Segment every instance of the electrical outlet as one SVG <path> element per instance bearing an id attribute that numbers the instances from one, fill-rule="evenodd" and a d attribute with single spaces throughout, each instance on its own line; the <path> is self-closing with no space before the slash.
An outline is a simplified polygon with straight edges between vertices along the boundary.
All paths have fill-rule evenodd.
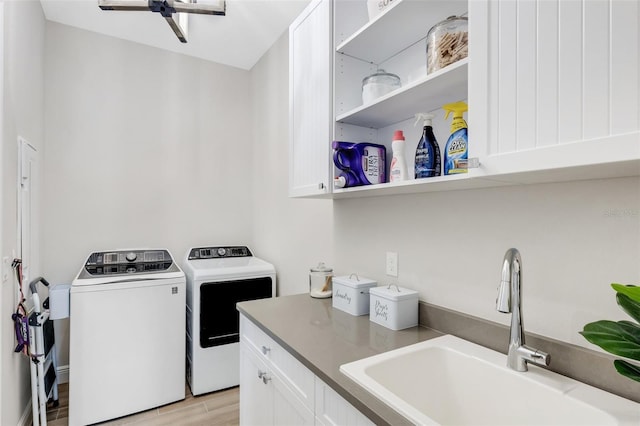
<path id="1" fill-rule="evenodd" d="M 387 252 L 386 255 L 386 274 L 390 276 L 397 277 L 398 277 L 398 253 L 396 252 Z"/>

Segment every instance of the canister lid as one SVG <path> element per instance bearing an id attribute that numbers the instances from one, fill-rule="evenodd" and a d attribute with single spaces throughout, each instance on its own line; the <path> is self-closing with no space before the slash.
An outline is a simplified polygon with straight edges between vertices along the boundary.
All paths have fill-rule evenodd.
<path id="1" fill-rule="evenodd" d="M 384 69 L 378 69 L 376 72 L 364 78 L 362 82 L 363 86 L 372 83 L 380 83 L 400 87 L 401 83 L 400 77 L 395 74 L 386 72 Z"/>
<path id="2" fill-rule="evenodd" d="M 394 284 L 372 288 L 370 291 L 370 294 L 384 298 L 389 300 L 396 301 L 410 299 L 418 299 L 418 293 L 417 291 L 401 287 Z"/>
<path id="3" fill-rule="evenodd" d="M 310 268 L 310 271 L 313 272 L 331 272 L 334 270 L 331 268 L 326 266 L 323 262 L 319 262 L 319 264 L 315 267 Z"/>
<path id="4" fill-rule="evenodd" d="M 339 276 L 333 278 L 333 284 L 340 284 L 352 288 L 362 288 L 375 287 L 377 284 L 377 282 L 371 279 L 359 276 L 354 273 L 348 276 Z"/>

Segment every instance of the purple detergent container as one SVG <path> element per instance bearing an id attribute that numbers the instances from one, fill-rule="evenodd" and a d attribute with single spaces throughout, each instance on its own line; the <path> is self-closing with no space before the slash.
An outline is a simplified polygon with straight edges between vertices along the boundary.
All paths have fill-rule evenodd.
<path id="1" fill-rule="evenodd" d="M 334 151 L 333 156 L 334 165 L 341 171 L 335 178 L 334 185 L 339 188 L 382 183 L 386 182 L 386 148 L 382 145 L 364 142 L 358 143 L 334 141 L 332 147 Z"/>

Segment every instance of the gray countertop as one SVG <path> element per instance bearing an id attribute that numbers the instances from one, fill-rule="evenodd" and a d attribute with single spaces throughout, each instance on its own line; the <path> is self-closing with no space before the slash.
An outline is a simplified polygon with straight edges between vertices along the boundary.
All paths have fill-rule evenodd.
<path id="1" fill-rule="evenodd" d="M 368 315 L 357 317 L 332 308 L 332 299 L 315 299 L 306 294 L 242 302 L 237 305 L 238 310 L 257 325 L 345 399 L 377 424 L 389 424 L 393 425 L 410 424 L 405 418 L 360 386 L 342 374 L 339 370 L 340 365 L 442 335 L 442 333 L 423 327 L 415 327 L 399 331 L 394 331 L 369 321 Z"/>

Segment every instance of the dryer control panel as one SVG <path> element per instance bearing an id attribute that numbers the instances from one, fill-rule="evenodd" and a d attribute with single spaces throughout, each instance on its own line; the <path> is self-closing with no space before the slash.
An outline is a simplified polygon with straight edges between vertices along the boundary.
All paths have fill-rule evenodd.
<path id="1" fill-rule="evenodd" d="M 192 248 L 189 253 L 188 260 L 203 259 L 225 258 L 238 257 L 251 257 L 252 255 L 247 246 L 221 246 L 219 247 L 210 247 Z"/>
<path id="2" fill-rule="evenodd" d="M 87 260 L 84 267 L 89 274 L 94 276 L 99 275 L 126 274 L 162 272 L 169 270 L 173 264 L 171 256 L 167 250 L 124 250 L 120 251 L 98 252 L 92 253 Z"/>

